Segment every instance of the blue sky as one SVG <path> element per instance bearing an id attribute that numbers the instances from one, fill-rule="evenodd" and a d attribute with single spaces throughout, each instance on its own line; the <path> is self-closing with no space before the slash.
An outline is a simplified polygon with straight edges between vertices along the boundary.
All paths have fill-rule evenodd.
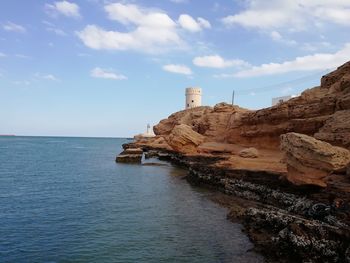
<path id="1" fill-rule="evenodd" d="M 200 86 L 203 90 L 203 104 L 212 106 L 223 101 L 230 102 L 232 90 L 236 90 L 236 103 L 243 107 L 254 109 L 270 106 L 272 97 L 299 93 L 306 88 L 318 85 L 321 76 L 350 59 L 350 0 L 212 0 L 157 0 L 110 1 L 98 0 L 53 1 L 47 0 L 2 0 L 0 4 L 0 134 L 86 136 L 130 136 L 144 131 L 147 123 L 153 124 L 184 107 L 184 89 L 189 86 Z"/>

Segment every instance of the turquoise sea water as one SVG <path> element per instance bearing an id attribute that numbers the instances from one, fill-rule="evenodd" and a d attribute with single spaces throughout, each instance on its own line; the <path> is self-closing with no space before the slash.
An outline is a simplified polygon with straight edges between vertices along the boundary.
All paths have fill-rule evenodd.
<path id="1" fill-rule="evenodd" d="M 114 162 L 115 155 L 121 151 L 121 144 L 128 140 L 122 139 L 70 138 L 44 137 L 0 137 L 0 262 L 202 262 L 262 262 L 262 258 L 252 252 L 246 252 L 253 246 L 241 231 L 241 226 L 227 221 L 225 209 L 210 201 L 211 192 L 190 186 L 182 177 L 186 171 L 170 166 L 161 167 L 120 164 Z"/>

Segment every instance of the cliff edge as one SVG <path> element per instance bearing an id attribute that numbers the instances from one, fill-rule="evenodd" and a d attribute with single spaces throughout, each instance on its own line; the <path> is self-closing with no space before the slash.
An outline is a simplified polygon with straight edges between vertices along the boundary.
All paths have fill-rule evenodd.
<path id="1" fill-rule="evenodd" d="M 339 175 L 339 170 L 330 171 L 322 180 L 313 180 L 306 173 L 304 182 L 303 177 L 293 178 L 292 167 L 291 162 L 285 159 L 290 159 L 293 154 L 285 151 L 286 147 L 281 147 L 281 135 L 293 132 L 309 136 L 315 139 L 349 150 L 350 146 L 350 61 L 332 72 L 322 77 L 320 86 L 305 90 L 300 96 L 272 107 L 254 111 L 223 103 L 218 104 L 213 107 L 199 107 L 174 113 L 154 127 L 155 138 L 146 142 L 140 141 L 136 143 L 145 144 L 151 147 L 169 149 L 185 155 L 220 155 L 225 156 L 225 161 L 216 163 L 227 168 L 275 172 L 285 177 L 291 182 L 301 184 L 313 184 L 324 187 L 331 183 L 329 176 L 333 172 Z M 240 152 L 244 151 L 252 147 L 259 158 L 251 158 L 247 155 L 243 156 Z M 326 151 L 331 147 L 324 147 L 318 151 Z M 314 158 L 318 158 L 317 151 L 314 151 Z"/>
<path id="2" fill-rule="evenodd" d="M 268 262 L 350 262 L 350 97 L 350 61 L 334 71 L 322 77 L 320 86 L 305 90 L 300 96 L 275 106 L 254 111 L 223 103 L 218 104 L 213 107 L 199 107 L 174 113 L 154 127 L 156 137 L 138 140 L 123 147 L 128 148 L 142 148 L 150 156 L 155 156 L 189 168 L 187 179 L 191 183 L 208 186 L 224 193 L 224 197 L 217 201 L 229 208 L 229 219 L 240 222 L 245 226 L 245 230 L 260 252 L 267 256 Z"/>

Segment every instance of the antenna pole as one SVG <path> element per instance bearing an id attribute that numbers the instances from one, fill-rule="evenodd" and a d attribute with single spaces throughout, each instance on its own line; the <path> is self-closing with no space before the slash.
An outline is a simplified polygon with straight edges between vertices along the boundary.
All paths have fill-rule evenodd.
<path id="1" fill-rule="evenodd" d="M 235 93 L 234 89 L 233 91 L 232 96 L 232 105 L 234 105 Z"/>

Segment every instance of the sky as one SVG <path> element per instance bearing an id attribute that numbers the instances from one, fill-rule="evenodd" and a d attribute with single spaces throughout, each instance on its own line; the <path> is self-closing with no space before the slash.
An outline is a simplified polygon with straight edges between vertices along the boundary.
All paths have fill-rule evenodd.
<path id="1" fill-rule="evenodd" d="M 34 0 L 1 0 L 0 5 L 0 134 L 59 136 L 128 137 L 145 131 L 147 123 L 154 125 L 171 114 L 185 108 L 185 87 L 198 86 L 203 90 L 203 105 L 213 106 L 220 102 L 231 102 L 232 93 L 235 89 L 235 104 L 251 109 L 258 109 L 271 106 L 271 98 L 281 96 L 299 94 L 304 90 L 318 85 L 321 76 L 334 69 L 350 59 L 350 0 L 137 0 L 72 0 L 66 1 Z"/>

